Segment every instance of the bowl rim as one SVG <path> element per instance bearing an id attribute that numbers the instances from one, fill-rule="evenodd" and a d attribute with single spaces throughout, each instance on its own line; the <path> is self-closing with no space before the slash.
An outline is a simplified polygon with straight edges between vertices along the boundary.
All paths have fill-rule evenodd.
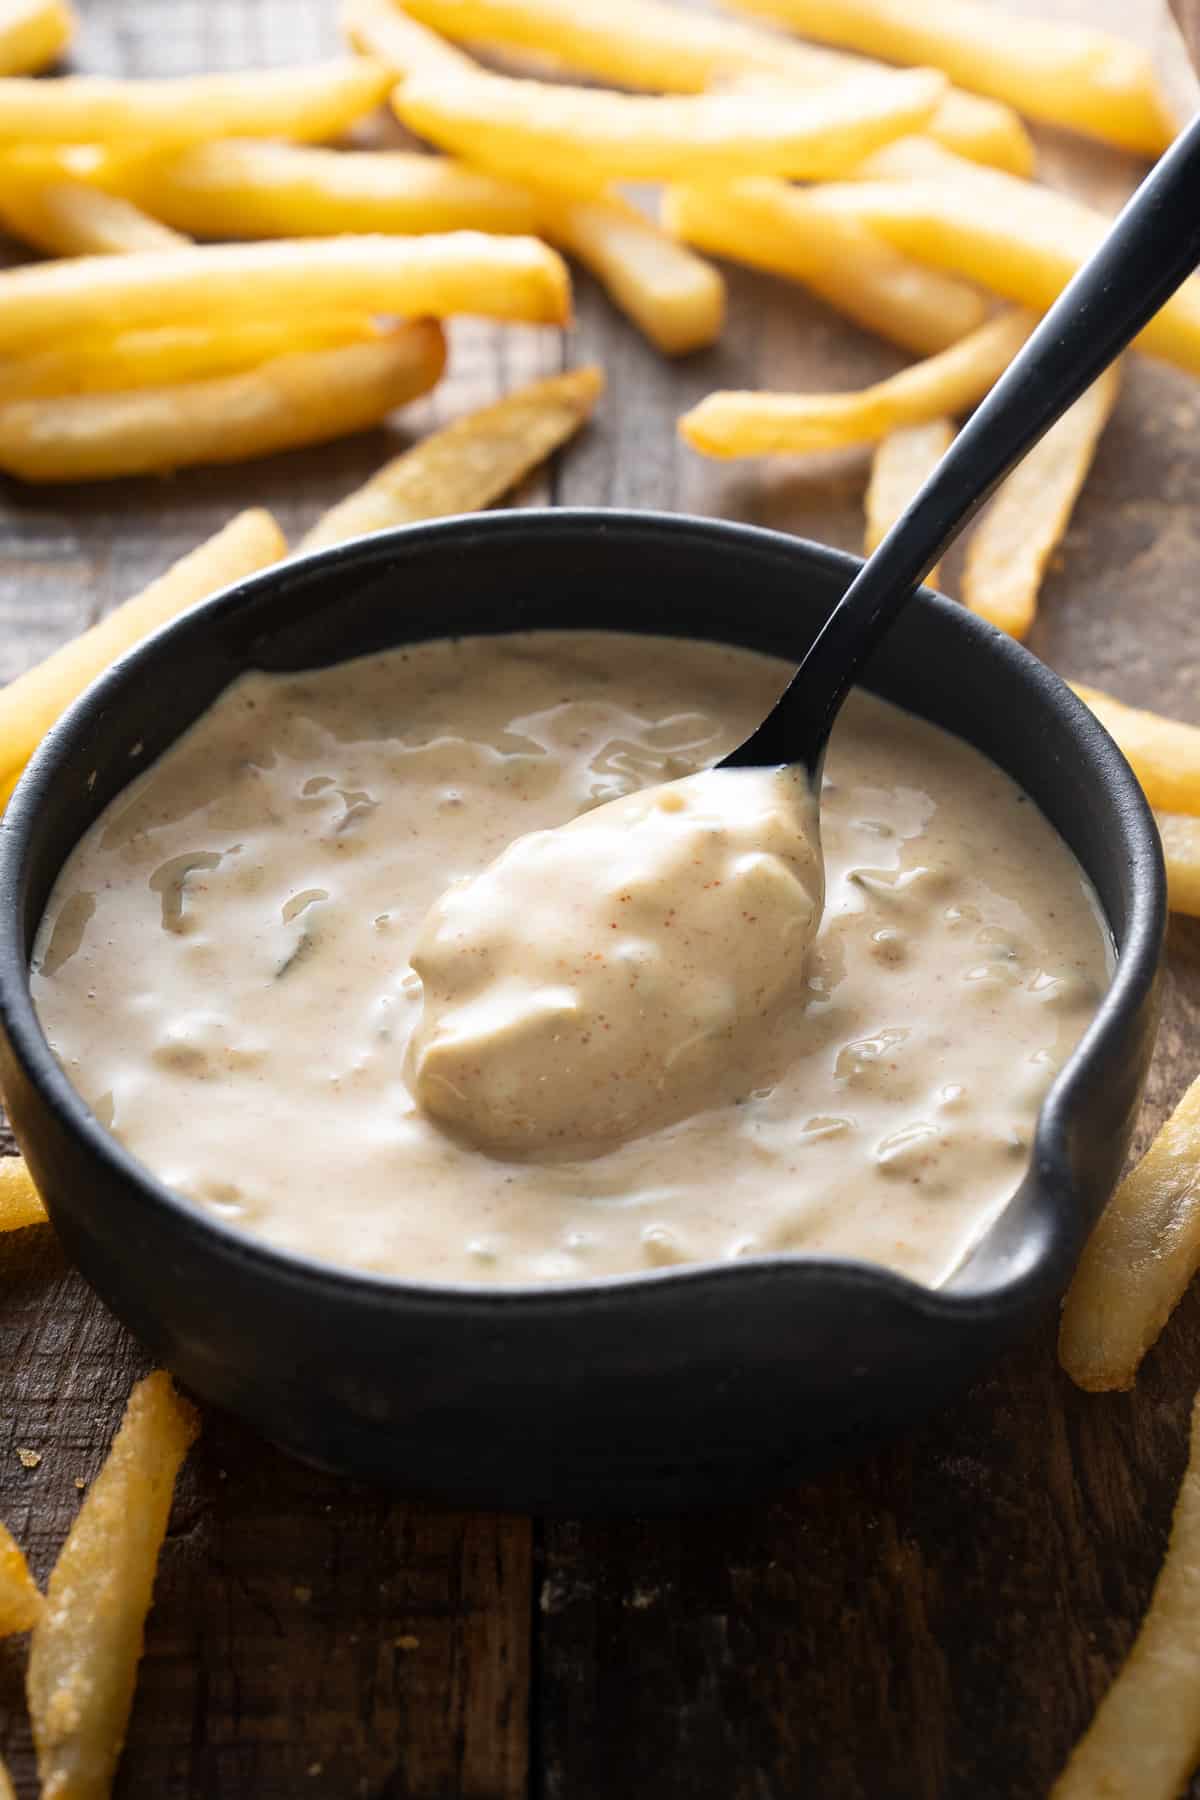
<path id="1" fill-rule="evenodd" d="M 360 1270 L 286 1249 L 203 1212 L 197 1204 L 171 1189 L 103 1127 L 64 1072 L 45 1037 L 32 999 L 19 902 L 28 841 L 63 760 L 96 717 L 111 707 L 174 637 L 211 628 L 300 572 L 372 565 L 392 551 L 447 555 L 466 537 L 520 538 L 550 527 L 561 533 L 626 532 L 707 539 L 717 553 L 734 556 L 741 547 L 835 570 L 849 583 L 864 559 L 851 553 L 768 528 L 700 515 L 622 508 L 549 506 L 457 515 L 388 529 L 277 562 L 197 603 L 124 652 L 85 688 L 47 731 L 23 771 L 0 821 L 0 1023 L 12 1055 L 50 1113 L 140 1204 L 165 1211 L 184 1236 L 206 1241 L 225 1258 L 272 1281 L 351 1297 L 366 1307 L 419 1306 L 429 1311 L 533 1308 L 541 1312 L 609 1303 L 615 1293 L 702 1288 L 736 1279 L 831 1279 L 946 1323 L 993 1319 L 1023 1310 L 1050 1250 L 1009 1276 L 969 1290 L 928 1286 L 885 1266 L 848 1258 L 774 1252 L 730 1262 L 701 1262 L 552 1283 L 491 1284 L 421 1280 Z M 1127 940 L 1100 1006 L 1041 1102 L 1025 1177 L 1072 1186 L 1065 1138 L 1077 1090 L 1106 1043 L 1130 1023 L 1156 981 L 1167 916 L 1166 873 L 1158 830 L 1140 784 L 1109 733 L 1065 681 L 1020 643 L 958 603 L 926 587 L 913 599 L 1021 669 L 1022 677 L 1064 716 L 1099 768 L 1133 877 Z"/>

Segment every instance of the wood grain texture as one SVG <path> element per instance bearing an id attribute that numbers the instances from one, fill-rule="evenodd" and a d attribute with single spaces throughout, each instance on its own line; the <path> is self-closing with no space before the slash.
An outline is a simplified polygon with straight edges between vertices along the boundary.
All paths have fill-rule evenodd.
<path id="1" fill-rule="evenodd" d="M 182 1480 L 148 1632 L 146 1661 L 117 1793 L 121 1800 L 453 1800 L 603 1800 L 654 1795 L 656 1800 L 1036 1800 L 1046 1789 L 1131 1639 L 1161 1557 L 1197 1374 L 1200 1295 L 1185 1300 L 1132 1396 L 1084 1397 L 1057 1372 L 1050 1329 L 903 1446 L 764 1506 L 671 1520 L 537 1523 L 419 1509 L 292 1464 L 233 1422 L 212 1417 Z M 523 498 L 713 512 L 858 547 L 866 457 L 728 467 L 704 463 L 676 443 L 674 418 L 713 386 L 852 386 L 892 371 L 902 360 L 787 284 L 731 270 L 731 329 L 711 353 L 666 366 L 581 277 L 577 326 L 569 345 L 553 332 L 457 325 L 448 382 L 385 432 L 243 468 L 37 494 L 0 486 L 0 679 L 13 674 L 140 586 L 253 497 L 296 534 L 414 433 L 568 360 L 602 360 L 610 387 L 596 424 Z M 1200 544 L 1200 388 L 1173 372 L 1135 361 L 1046 593 L 1032 646 L 1061 670 L 1199 721 L 1197 591 Z M 145 1360 L 63 1261 L 49 1232 L 0 1239 L 0 1510 L 44 1576 Z M 335 43 L 332 0 L 84 0 L 79 66 L 103 72 L 169 73 L 316 57 Z M 1173 926 L 1165 1023 L 1140 1133 L 1142 1143 L 1200 1064 L 1200 925 Z M 1042 136 L 1044 167 L 1114 208 L 1135 174 L 1126 160 Z M 0 1742 L 25 1800 L 36 1791 L 19 1687 L 24 1646 L 0 1643 Z M 1149 0 L 1051 0 L 1054 13 L 1107 19 L 1158 44 L 1159 14 Z"/>

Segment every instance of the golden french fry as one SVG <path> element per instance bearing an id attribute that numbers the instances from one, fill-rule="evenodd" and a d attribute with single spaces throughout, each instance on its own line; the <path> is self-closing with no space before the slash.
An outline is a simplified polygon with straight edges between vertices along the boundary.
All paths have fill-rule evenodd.
<path id="1" fill-rule="evenodd" d="M 1200 814 L 1200 727 L 1130 706 L 1101 691 L 1073 682 L 1074 691 L 1092 710 L 1119 747 L 1136 774 L 1151 806 L 1168 811 Z"/>
<path id="2" fill-rule="evenodd" d="M 0 77 L 34 75 L 57 61 L 72 39 L 77 23 L 73 10 L 65 0 L 0 0 Z"/>
<path id="3" fill-rule="evenodd" d="M 0 140 L 21 145 L 41 143 L 86 144 L 136 141 L 161 147 L 219 136 L 265 136 L 317 141 L 334 137 L 384 99 L 391 77 L 388 69 L 369 58 L 348 58 L 307 66 L 146 80 L 126 80 L 84 76 L 47 81 L 9 77 L 0 88 Z"/>
<path id="4" fill-rule="evenodd" d="M 41 739 L 75 698 L 120 655 L 209 595 L 288 555 L 288 542 L 268 511 L 256 508 L 240 514 L 180 560 L 99 622 L 0 689 L 0 803 L 5 803 Z M 46 1216 L 22 1157 L 0 1157 L 0 1229 L 38 1222 Z"/>
<path id="5" fill-rule="evenodd" d="M 45 181 L 17 181 L 11 168 L 0 175 L 0 221 L 11 234 L 53 256 L 74 256 L 178 248 L 189 241 L 142 210 L 130 200 L 67 178 Z"/>
<path id="6" fill-rule="evenodd" d="M 597 191 L 613 179 L 728 179 L 740 174 L 771 173 L 819 179 L 847 168 L 880 144 L 924 125 L 943 91 L 942 79 L 928 70 L 872 75 L 818 93 L 720 93 L 659 97 L 554 85 L 491 74 L 480 69 L 467 74 L 413 74 L 393 92 L 392 105 L 403 123 L 438 146 L 518 178 L 560 184 L 582 192 Z"/>
<path id="7" fill-rule="evenodd" d="M 9 1530 L 0 1522 L 0 1638 L 31 1630 L 44 1610 L 43 1598 L 34 1581 L 22 1552 Z"/>
<path id="8" fill-rule="evenodd" d="M 377 424 L 393 409 L 428 391 L 441 376 L 445 359 L 444 335 L 436 321 L 418 320 L 398 327 L 375 342 L 289 353 L 241 373 L 171 386 L 27 400 L 0 406 L 0 467 L 30 483 L 95 480 L 215 463 L 238 462 L 292 448 L 330 441 Z"/>
<path id="9" fill-rule="evenodd" d="M 127 182 L 129 192 L 158 217 L 205 237 L 305 236 L 377 230 L 393 233 L 426 233 L 470 227 L 501 233 L 541 232 L 583 260 L 652 340 L 670 354 L 709 344 L 721 331 L 725 285 L 716 271 L 675 243 L 629 205 L 615 197 L 574 203 L 439 157 L 403 152 L 343 152 L 246 140 L 202 145 L 106 176 Z"/>
<path id="10" fill-rule="evenodd" d="M 699 93 L 735 74 L 758 71 L 797 90 L 820 88 L 861 75 L 874 66 L 863 59 L 793 42 L 747 23 L 652 0 L 403 0 L 407 14 L 453 39 L 552 56 L 565 68 L 622 87 L 662 93 Z M 926 129 L 961 152 L 1024 174 L 1032 169 L 1032 146 L 1015 112 L 974 95 L 950 92 L 941 100 Z M 412 72 L 398 40 L 391 59 L 378 38 L 367 47 L 405 73 Z M 376 0 L 378 12 L 388 12 L 388 0 Z"/>
<path id="11" fill-rule="evenodd" d="M 977 403 L 995 382 L 1031 332 L 1035 322 L 1029 314 L 1014 312 L 998 316 L 944 351 L 868 388 L 848 393 L 814 394 L 778 394 L 758 392 L 720 392 L 708 396 L 678 421 L 681 437 L 705 455 L 722 457 L 835 450 L 859 443 L 876 442 L 899 427 L 965 411 Z"/>
<path id="12" fill-rule="evenodd" d="M 450 74 L 473 70 L 476 65 L 436 33 L 410 18 L 388 0 L 340 0 L 339 21 L 344 37 L 362 53 L 387 66 L 391 74 L 409 76 L 417 73 Z"/>
<path id="13" fill-rule="evenodd" d="M 953 421 L 945 417 L 936 417 L 928 421 L 898 428 L 881 439 L 874 453 L 865 501 L 864 553 L 870 555 L 901 516 L 949 447 L 956 433 Z M 940 570 L 936 565 L 925 578 L 927 586 L 936 587 Z"/>
<path id="14" fill-rule="evenodd" d="M 165 153 L 151 144 L 141 146 L 136 142 L 119 145 L 44 143 L 22 144 L 0 143 L 0 183 L 7 184 L 10 179 L 45 181 L 60 179 L 85 182 L 102 187 L 110 187 L 109 175 L 123 168 L 124 164 L 145 162 Z M 866 165 L 865 158 L 855 171 L 856 176 Z M 121 191 L 118 184 L 111 191 Z"/>
<path id="15" fill-rule="evenodd" d="M 403 151 L 353 152 L 252 140 L 226 140 L 199 145 L 117 172 L 131 198 L 167 224 L 204 238 L 296 237 L 378 232 L 401 235 L 470 229 L 508 234 L 537 233 L 539 210 L 526 189 L 450 159 Z"/>
<path id="16" fill-rule="evenodd" d="M 326 512 L 301 542 L 300 551 L 310 551 L 397 525 L 480 510 L 492 504 L 571 437 L 589 416 L 604 386 L 603 372 L 593 365 L 534 382 L 436 432 L 384 466 L 366 484 Z"/>
<path id="17" fill-rule="evenodd" d="M 1168 1547 L 1141 1627 L 1125 1662 L 1051 1792 L 1054 1800 L 1176 1800 L 1200 1758 L 1200 1644 L 1196 1623 L 1200 1600 L 1200 1405 L 1193 1404 L 1188 1461 L 1177 1498 Z"/>
<path id="18" fill-rule="evenodd" d="M 590 200 L 559 199 L 547 192 L 541 199 L 543 232 L 563 249 L 578 257 L 651 341 L 667 355 L 683 354 L 713 343 L 720 334 L 724 320 L 725 285 L 720 273 L 617 196 Z"/>
<path id="19" fill-rule="evenodd" d="M 1115 404 L 1119 387 L 1119 367 L 1114 363 L 1026 456 L 1001 486 L 968 541 L 961 596 L 968 607 L 1017 638 L 1023 640 L 1035 619 L 1040 586 L 1049 558 L 1062 539 L 1091 464 L 1100 435 Z"/>
<path id="20" fill-rule="evenodd" d="M 878 180 L 831 184 L 811 190 L 812 203 L 842 219 L 855 218 L 914 258 L 979 283 L 999 295 L 1039 311 L 1046 310 L 1106 235 L 1112 221 L 1068 195 L 956 159 L 954 179 Z M 1200 374 L 1200 280 L 1192 276 L 1167 302 L 1136 340 L 1140 349 Z"/>
<path id="21" fill-rule="evenodd" d="M 2 1758 L 0 1758 L 0 1800 L 18 1800 L 10 1776 Z"/>
<path id="22" fill-rule="evenodd" d="M 19 1156 L 0 1157 L 0 1231 L 15 1230 L 46 1222 L 46 1212 L 24 1159 Z M 0 689 L 0 696 L 6 696 L 10 689 Z"/>
<path id="23" fill-rule="evenodd" d="M 669 230 L 699 248 L 799 281 L 856 323 L 923 356 L 935 353 L 968 334 L 985 320 L 987 309 L 980 292 L 966 283 L 927 268 L 905 255 L 852 219 L 838 219 L 812 204 L 809 191 L 770 176 L 717 185 L 671 187 L 663 196 L 663 219 Z"/>
<path id="24" fill-rule="evenodd" d="M 1139 1164 L 1124 1179 L 1089 1238 L 1064 1303 L 1059 1339 L 1059 1358 L 1064 1369 L 1077 1385 L 1092 1392 L 1132 1388 L 1141 1361 L 1158 1337 L 1200 1265 L 1200 1079 L 1191 1085 Z"/>
<path id="25" fill-rule="evenodd" d="M 973 162 L 925 136 L 915 134 L 896 139 L 869 154 L 855 169 L 854 178 L 861 180 L 906 180 L 921 179 L 948 180 L 960 179 L 969 181 L 975 166 Z"/>
<path id="26" fill-rule="evenodd" d="M 1010 107 L 953 87 L 945 95 L 925 128 L 932 137 L 960 156 L 1024 177 L 1033 174 L 1035 163 L 1033 142 L 1018 113 Z"/>
<path id="27" fill-rule="evenodd" d="M 904 0 L 736 0 L 745 9 L 817 40 L 897 62 L 939 67 L 964 88 L 1012 104 L 1028 117 L 1078 130 L 1135 153 L 1157 157 L 1170 142 L 1176 129 L 1148 53 L 1135 43 L 1105 31 L 1036 15 L 1018 15 L 975 0 L 922 0 L 917 7 Z"/>
<path id="28" fill-rule="evenodd" d="M 630 10 L 617 15 L 604 0 L 591 0 L 587 14 L 572 5 L 570 31 L 577 61 L 560 49 L 554 59 L 600 76 L 604 67 L 625 69 L 618 85 L 664 92 L 697 93 L 730 74 L 770 72 L 777 86 L 781 58 L 790 90 L 823 90 L 882 68 L 878 63 L 809 45 L 792 44 L 735 22 L 646 0 L 625 0 Z M 391 0 L 342 0 L 341 23 L 347 39 L 403 76 L 472 74 L 480 66 Z M 1033 144 L 1014 110 L 977 95 L 951 90 L 939 101 L 926 129 L 956 153 L 1023 175 L 1033 172 Z M 537 8 L 541 22 L 552 5 L 559 14 L 554 30 L 563 30 L 559 0 L 547 0 Z M 744 59 L 735 66 L 726 60 L 736 32 Z M 619 35 L 622 48 L 611 47 Z"/>
<path id="29" fill-rule="evenodd" d="M 441 316 L 461 312 L 534 323 L 566 323 L 570 306 L 569 278 L 559 255 L 537 239 L 462 232 L 409 238 L 374 236 L 245 244 L 191 246 L 177 250 L 24 266 L 0 273 L 0 353 L 60 341 L 72 334 L 210 320 L 226 311 L 261 316 L 294 308 Z"/>
<path id="30" fill-rule="evenodd" d="M 312 315 L 291 313 L 258 320 L 224 316 L 208 324 L 187 324 L 134 330 L 110 336 L 84 337 L 26 355 L 0 358 L 0 393 L 5 401 L 166 385 L 241 371 L 289 352 L 379 341 L 382 328 L 364 314 L 338 313 Z"/>
<path id="31" fill-rule="evenodd" d="M 725 76 L 748 69 L 780 73 L 797 88 L 823 86 L 864 72 L 865 62 L 801 45 L 747 23 L 654 0 L 399 0 L 404 13 L 457 42 L 551 55 L 566 69 L 618 87 L 657 93 L 700 93 Z"/>
<path id="32" fill-rule="evenodd" d="M 253 508 L 238 515 L 212 537 L 172 565 L 161 577 L 33 668 L 0 689 L 0 802 L 5 803 L 39 740 L 84 688 L 117 658 L 154 631 L 220 589 L 282 559 L 287 553 L 287 542 L 270 512 Z M 0 1229 L 38 1221 L 46 1215 L 21 1158 L 0 1158 Z"/>
<path id="33" fill-rule="evenodd" d="M 1162 841 L 1167 874 L 1169 904 L 1171 911 L 1200 918 L 1200 816 L 1159 811 L 1155 814 Z"/>
<path id="34" fill-rule="evenodd" d="M 991 166 L 1021 177 L 1030 177 L 1035 169 L 1034 143 L 1018 114 L 1008 106 L 953 88 L 948 90 L 917 141 L 945 150 L 959 158 Z M 715 86 L 745 92 L 763 92 L 766 88 L 795 90 L 799 85 L 788 62 L 769 69 L 747 68 L 721 78 Z M 806 56 L 837 56 L 844 65 L 838 78 L 846 79 L 851 65 L 860 70 L 887 67 L 806 44 L 796 46 Z"/>
<path id="35" fill-rule="evenodd" d="M 34 1627 L 26 1685 L 43 1800 L 107 1800 L 127 1729 L 159 1554 L 168 1521 L 177 1473 L 200 1428 L 196 1409 L 177 1395 L 168 1375 L 160 1370 L 135 1385 L 106 1462 L 89 1489 L 50 1576 L 44 1612 Z"/>

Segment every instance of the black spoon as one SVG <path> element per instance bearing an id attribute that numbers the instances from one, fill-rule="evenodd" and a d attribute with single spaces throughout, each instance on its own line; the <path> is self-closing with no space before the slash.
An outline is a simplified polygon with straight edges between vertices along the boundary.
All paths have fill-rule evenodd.
<path id="1" fill-rule="evenodd" d="M 1200 122 L 1198 118 L 1185 130 L 1132 197 L 1097 250 L 1068 285 L 1001 378 L 974 413 L 910 505 L 874 551 L 825 622 L 779 701 L 750 737 L 723 759 L 722 767 L 804 766 L 817 790 L 827 743 L 840 706 L 875 646 L 926 575 L 1007 474 L 1117 356 L 1200 262 Z"/>
<path id="2" fill-rule="evenodd" d="M 517 1158 L 539 1150 L 577 1159 L 668 1124 L 710 1103 L 738 1030 L 776 1005 L 801 966 L 821 919 L 820 847 L 815 810 L 760 801 L 758 814 L 722 783 L 716 799 L 709 773 L 665 787 L 707 783 L 695 811 L 682 796 L 619 800 L 594 809 L 561 829 L 521 836 L 485 870 L 434 903 L 411 955 L 423 987 L 422 1017 L 410 1045 L 410 1084 L 419 1103 L 442 1125 L 493 1155 Z M 1131 340 L 1200 260 L 1200 126 L 1197 120 L 1158 165 L 962 431 L 934 473 L 834 607 L 774 709 L 718 767 L 805 774 L 815 800 L 828 739 L 841 704 L 870 653 L 948 544 L 1013 467 Z M 655 957 L 657 988 L 639 988 L 619 958 L 593 955 L 609 893 L 595 867 L 611 870 L 631 834 L 645 828 L 638 879 L 655 870 L 675 897 Z M 752 880 L 757 858 L 727 854 L 750 816 L 780 832 L 777 862 L 790 873 L 765 907 L 755 906 L 758 934 L 743 927 L 739 880 Z M 724 929 L 708 904 L 716 888 L 738 943 L 728 949 L 721 1029 L 711 1029 L 697 1010 L 699 945 Z M 777 927 L 789 954 L 772 964 L 778 983 L 762 977 L 759 934 Z M 726 856 L 721 879 L 680 878 L 681 867 L 703 868 L 704 844 Z M 514 941 L 512 919 L 532 920 L 548 894 L 553 915 Z"/>

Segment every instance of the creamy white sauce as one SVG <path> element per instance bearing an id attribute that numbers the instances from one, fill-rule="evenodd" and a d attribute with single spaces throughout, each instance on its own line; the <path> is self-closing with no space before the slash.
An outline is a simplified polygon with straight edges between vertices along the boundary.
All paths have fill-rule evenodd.
<path id="1" fill-rule="evenodd" d="M 754 1055 L 754 1039 L 775 1009 L 797 999 L 808 951 L 820 922 L 823 888 L 817 809 L 802 769 L 710 769 L 595 807 L 564 826 L 521 836 L 479 875 L 457 883 L 436 902 L 419 933 L 410 959 L 422 982 L 422 1013 L 409 1048 L 413 1089 L 425 1110 L 497 1155 L 583 1156 L 702 1110 L 717 1098 L 728 1065 Z"/>
<path id="2" fill-rule="evenodd" d="M 745 736 L 786 680 L 785 665 L 724 647 L 594 633 L 540 634 L 422 645 L 299 677 L 247 676 L 112 805 L 70 858 L 53 892 L 35 949 L 34 997 L 49 1038 L 72 1080 L 114 1134 L 169 1184 L 217 1216 L 283 1247 L 365 1270 L 437 1280 L 501 1283 L 579 1279 L 679 1262 L 778 1252 L 861 1256 L 936 1285 L 952 1271 L 1019 1184 L 1042 1096 L 1088 1022 L 1110 973 L 1110 949 L 1092 893 L 1064 844 L 1009 780 L 961 742 L 870 697 L 853 696 L 833 736 L 821 805 L 826 911 L 794 996 L 767 1013 L 706 1078 L 703 1109 L 575 1161 L 553 1154 L 504 1161 L 444 1130 L 417 1102 L 408 1079 L 423 993 L 409 961 L 426 915 L 455 880 L 476 875 L 516 838 L 563 824 L 589 808 L 709 765 Z M 691 1002 L 702 1017 L 729 1000 L 700 984 Z M 740 953 L 732 947 L 705 975 L 727 981 Z"/>

